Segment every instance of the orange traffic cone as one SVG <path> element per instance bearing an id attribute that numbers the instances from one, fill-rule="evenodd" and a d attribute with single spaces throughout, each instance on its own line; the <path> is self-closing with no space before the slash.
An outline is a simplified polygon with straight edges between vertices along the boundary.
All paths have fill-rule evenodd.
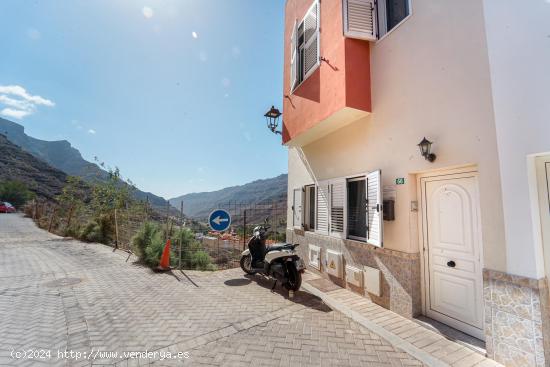
<path id="1" fill-rule="evenodd" d="M 157 269 L 163 271 L 171 270 L 170 269 L 170 250 L 171 242 L 169 238 L 166 243 L 165 247 L 162 253 L 159 265 Z"/>

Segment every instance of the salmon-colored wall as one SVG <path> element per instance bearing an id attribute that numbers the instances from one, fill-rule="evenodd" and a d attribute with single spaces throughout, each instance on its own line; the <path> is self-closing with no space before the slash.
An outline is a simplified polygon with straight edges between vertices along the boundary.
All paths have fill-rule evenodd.
<path id="1" fill-rule="evenodd" d="M 368 42 L 345 38 L 343 33 L 342 0 L 322 1 L 320 15 L 320 56 L 327 61 L 322 61 L 318 69 L 291 94 L 290 89 L 290 46 L 291 34 L 296 20 L 301 21 L 308 9 L 313 4 L 313 0 L 288 0 L 286 4 L 285 20 L 284 63 L 283 142 L 285 143 L 304 132 L 343 108 L 350 107 L 370 112 L 371 108 L 370 87 L 370 55 Z"/>

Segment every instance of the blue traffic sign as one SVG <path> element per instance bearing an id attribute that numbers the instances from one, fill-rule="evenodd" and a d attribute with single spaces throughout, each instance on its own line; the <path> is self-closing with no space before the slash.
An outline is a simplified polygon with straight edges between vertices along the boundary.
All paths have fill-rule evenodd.
<path id="1" fill-rule="evenodd" d="M 227 230 L 231 224 L 231 218 L 230 214 L 226 211 L 222 209 L 215 209 L 209 216 L 209 224 L 212 229 L 219 232 Z"/>

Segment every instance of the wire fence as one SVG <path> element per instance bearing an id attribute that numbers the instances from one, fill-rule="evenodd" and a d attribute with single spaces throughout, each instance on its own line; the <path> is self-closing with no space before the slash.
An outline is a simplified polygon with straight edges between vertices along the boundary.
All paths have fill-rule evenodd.
<path id="1" fill-rule="evenodd" d="M 264 223 L 266 218 L 272 227 L 268 235 L 268 244 L 284 242 L 286 225 L 286 204 L 271 202 L 250 204 L 233 202 L 219 203 L 218 208 L 227 210 L 233 216 L 230 228 L 224 232 L 215 232 L 210 230 L 205 220 L 193 220 L 185 217 L 181 211 L 179 215 L 174 215 L 174 208 L 167 208 L 165 215 L 153 210 L 146 203 L 99 214 L 93 212 L 89 207 L 82 206 L 60 205 L 56 203 L 35 200 L 25 208 L 25 212 L 42 228 L 61 236 L 71 237 L 90 242 L 99 242 L 130 253 L 136 252 L 132 242 L 145 223 L 153 223 L 163 230 L 164 241 L 171 239 L 171 258 L 173 267 L 185 270 L 220 270 L 238 267 L 242 251 L 246 248 L 248 240 L 252 234 L 253 228 Z M 184 241 L 181 237 L 181 232 L 184 228 L 190 237 Z"/>

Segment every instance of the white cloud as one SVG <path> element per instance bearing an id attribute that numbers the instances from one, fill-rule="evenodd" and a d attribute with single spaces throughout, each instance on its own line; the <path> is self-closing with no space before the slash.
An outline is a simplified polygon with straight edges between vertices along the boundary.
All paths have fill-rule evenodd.
<path id="1" fill-rule="evenodd" d="M 27 111 L 23 110 L 18 110 L 10 108 L 5 108 L 0 111 L 1 115 L 12 118 L 19 119 L 23 118 L 32 113 L 32 112 Z"/>
<path id="2" fill-rule="evenodd" d="M 154 13 L 153 9 L 147 6 L 144 6 L 142 9 L 142 13 L 144 17 L 148 19 L 153 17 Z"/>
<path id="3" fill-rule="evenodd" d="M 97 132 L 93 129 L 89 129 L 88 132 L 90 134 L 95 135 L 96 133 Z"/>
<path id="4" fill-rule="evenodd" d="M 55 103 L 49 100 L 37 95 L 34 96 L 29 94 L 23 87 L 16 85 L 12 85 L 10 86 L 0 86 L 0 94 L 11 95 L 19 97 L 33 104 L 38 105 L 43 105 L 51 107 L 55 106 Z"/>
<path id="5" fill-rule="evenodd" d="M 41 38 L 41 33 L 37 30 L 33 28 L 29 28 L 27 31 L 27 35 L 30 39 L 35 40 L 37 40 Z"/>
<path id="6" fill-rule="evenodd" d="M 55 107 L 55 102 L 37 95 L 32 95 L 26 91 L 26 89 L 17 85 L 12 85 L 4 86 L 0 85 L 0 104 L 5 107 L 0 113 L 2 115 L 13 118 L 20 119 L 25 117 L 35 112 L 38 106 Z"/>
<path id="7" fill-rule="evenodd" d="M 193 38 L 196 39 L 198 38 L 198 36 L 197 32 L 194 31 L 191 33 Z"/>

